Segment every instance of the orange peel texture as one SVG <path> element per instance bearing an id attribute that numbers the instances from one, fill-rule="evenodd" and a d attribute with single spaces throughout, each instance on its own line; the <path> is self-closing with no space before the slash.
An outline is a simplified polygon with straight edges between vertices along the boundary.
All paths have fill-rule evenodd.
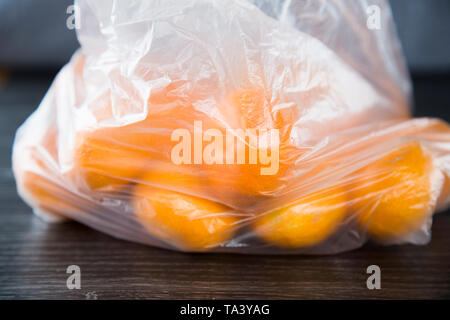
<path id="1" fill-rule="evenodd" d="M 410 142 L 378 160 L 377 160 L 357 173 L 362 177 L 355 185 L 353 192 L 354 209 L 361 228 L 366 229 L 369 235 L 381 240 L 393 240 L 406 237 L 422 227 L 432 212 L 436 202 L 432 184 L 443 184 L 438 175 L 433 178 L 433 165 L 431 156 L 424 151 L 419 142 Z"/>
<path id="2" fill-rule="evenodd" d="M 336 231 L 345 217 L 347 210 L 347 200 L 344 189 L 337 187 L 333 187 L 309 194 L 297 200 L 288 206 L 264 214 L 253 223 L 253 229 L 257 235 L 267 242 L 280 247 L 291 248 L 309 247 L 318 244 L 326 239 Z"/>
<path id="3" fill-rule="evenodd" d="M 232 236 L 237 219 L 227 213 L 230 210 L 224 206 L 212 201 L 173 191 L 160 188 L 153 187 L 146 184 L 138 184 L 135 189 L 132 204 L 136 217 L 145 228 L 152 234 L 162 240 L 178 248 L 188 250 L 199 251 L 203 251 L 211 249 L 225 242 Z M 155 179 L 150 174 L 141 179 L 147 181 L 154 181 Z M 176 181 L 186 181 L 188 178 L 181 178 Z M 160 181 L 160 177 L 155 178 Z M 188 185 L 193 185 L 193 183 L 188 183 Z M 166 182 L 170 185 L 171 181 Z M 169 179 L 173 181 L 173 177 Z"/>

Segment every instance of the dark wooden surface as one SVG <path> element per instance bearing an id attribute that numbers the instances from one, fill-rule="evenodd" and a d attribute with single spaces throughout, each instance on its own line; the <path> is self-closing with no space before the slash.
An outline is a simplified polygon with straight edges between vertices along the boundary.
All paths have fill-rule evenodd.
<path id="1" fill-rule="evenodd" d="M 370 245 L 354 251 L 334 256 L 254 256 L 215 254 L 184 254 L 117 240 L 74 222 L 55 225 L 50 225 L 33 216 L 30 209 L 17 196 L 10 166 L 10 152 L 14 131 L 36 106 L 49 84 L 50 77 L 27 77 L 23 76 L 14 77 L 0 88 L 0 299 L 28 298 L 73 299 L 96 298 L 100 299 L 117 298 L 131 299 L 170 298 L 196 299 L 249 298 L 257 299 L 342 298 L 450 298 L 450 213 L 436 215 L 433 227 L 433 239 L 428 246 L 404 246 L 382 247 Z M 450 101 L 444 91 L 448 86 L 448 80 L 437 79 L 432 81 L 418 79 L 417 114 L 440 115 L 448 120 Z M 381 269 L 381 290 L 368 290 L 366 286 L 366 267 L 373 264 L 379 265 Z M 81 269 L 81 290 L 68 290 L 66 286 L 66 268 L 70 265 L 78 265 Z M 433 103 L 434 109 L 429 108 L 428 103 Z M 429 90 L 437 90 L 433 95 Z"/>

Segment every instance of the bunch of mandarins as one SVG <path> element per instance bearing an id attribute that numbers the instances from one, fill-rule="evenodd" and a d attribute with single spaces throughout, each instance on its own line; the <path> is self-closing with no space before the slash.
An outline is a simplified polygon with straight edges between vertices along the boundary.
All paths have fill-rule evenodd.
<path id="1" fill-rule="evenodd" d="M 295 115 L 282 109 L 283 114 L 274 111 L 263 90 L 237 90 L 221 103 L 215 116 L 207 115 L 170 94 L 153 97 L 149 104 L 160 112 L 150 113 L 146 119 L 122 126 L 91 129 L 77 132 L 73 154 L 73 166 L 68 175 L 80 194 L 114 197 L 119 195 L 129 203 L 135 217 L 150 234 L 173 246 L 184 250 L 203 251 L 226 244 L 236 233 L 245 230 L 252 232 L 264 243 L 285 248 L 306 248 L 321 244 L 350 221 L 358 226 L 360 232 L 380 241 L 393 242 L 406 238 L 426 225 L 435 207 L 443 182 L 442 176 L 438 175 L 431 154 L 417 141 L 409 139 L 372 156 L 365 164 L 354 169 L 350 168 L 338 179 L 327 178 L 327 170 L 334 166 L 329 157 L 313 156 L 309 148 L 299 148 L 290 139 Z M 261 175 L 262 163 L 215 162 L 211 163 L 173 163 L 170 156 L 175 142 L 171 138 L 172 131 L 183 128 L 192 133 L 194 121 L 202 121 L 203 130 L 213 129 L 224 134 L 229 127 L 277 129 L 279 133 L 277 149 L 270 149 L 268 143 L 252 144 L 246 140 L 244 146 L 268 153 L 275 152 L 279 163 L 276 173 L 269 175 Z M 19 180 L 19 187 L 31 196 L 35 206 L 56 215 L 61 215 L 77 206 L 67 196 L 69 192 L 52 180 L 42 161 L 34 160 L 43 173 L 24 172 Z M 57 154 L 56 132 L 48 131 L 40 145 L 51 154 Z M 241 151 L 249 158 L 249 152 L 234 146 L 234 158 Z M 176 106 L 170 108 L 156 108 L 171 103 Z M 190 145 L 184 152 L 194 152 L 194 145 Z M 291 187 L 302 191 L 293 196 Z M 357 155 L 358 150 L 354 150 L 347 159 Z M 288 194 L 285 202 L 276 201 Z M 79 202 L 78 207 L 89 205 Z"/>

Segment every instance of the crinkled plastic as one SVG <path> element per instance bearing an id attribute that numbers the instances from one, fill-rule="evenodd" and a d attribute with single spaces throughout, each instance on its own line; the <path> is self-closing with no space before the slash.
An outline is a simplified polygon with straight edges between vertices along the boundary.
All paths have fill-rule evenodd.
<path id="1" fill-rule="evenodd" d="M 222 0 L 160 1 L 79 0 L 81 28 L 77 32 L 81 48 L 60 72 L 39 107 L 17 131 L 13 152 L 13 166 L 19 193 L 37 214 L 52 220 L 73 219 L 116 237 L 156 246 L 187 251 L 217 251 L 243 253 L 291 253 L 330 254 L 357 248 L 369 240 L 387 244 L 409 243 L 424 244 L 429 240 L 433 212 L 446 207 L 449 201 L 450 130 L 446 123 L 435 119 L 411 119 L 410 114 L 410 83 L 394 28 L 389 7 L 385 1 L 370 1 L 380 9 L 380 30 L 367 28 L 368 11 L 366 1 L 322 1 Z"/>

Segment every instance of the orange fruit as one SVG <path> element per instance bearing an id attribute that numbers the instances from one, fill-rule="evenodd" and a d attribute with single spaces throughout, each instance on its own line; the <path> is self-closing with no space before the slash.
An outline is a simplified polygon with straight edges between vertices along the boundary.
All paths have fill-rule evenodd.
<path id="1" fill-rule="evenodd" d="M 160 239 L 181 249 L 199 251 L 207 250 L 215 247 L 226 241 L 232 236 L 235 223 L 238 222 L 236 218 L 228 214 L 229 208 L 212 201 L 178 192 L 150 186 L 146 184 L 138 184 L 135 189 L 132 203 L 135 214 L 140 223 L 152 234 Z M 158 181 L 160 177 L 153 178 L 151 173 L 141 179 L 145 181 Z M 189 181 L 188 177 L 172 178 L 166 183 L 170 183 L 174 181 Z M 195 183 L 187 182 L 188 186 Z"/>
<path id="2" fill-rule="evenodd" d="M 285 207 L 263 214 L 254 222 L 253 227 L 254 232 L 267 242 L 286 248 L 296 248 L 313 246 L 323 241 L 335 232 L 343 221 L 347 211 L 347 200 L 344 189 L 338 187 L 334 187 L 321 190 L 304 196 Z"/>
<path id="3" fill-rule="evenodd" d="M 23 173 L 21 180 L 21 187 L 30 195 L 31 195 L 34 206 L 35 213 L 46 219 L 54 221 L 60 221 L 65 219 L 68 213 L 71 213 L 80 211 L 78 206 L 79 202 L 77 197 L 54 182 L 40 175 L 30 171 L 27 171 Z M 69 201 L 69 199 L 75 200 L 77 201 Z"/>
<path id="4" fill-rule="evenodd" d="M 101 192 L 116 192 L 121 190 L 125 186 L 131 182 L 133 178 L 139 174 L 145 158 L 140 148 L 145 148 L 148 144 L 144 137 L 140 137 L 136 131 L 139 127 L 136 124 L 120 127 L 103 128 L 92 131 L 84 131 L 77 134 L 74 158 L 74 170 L 75 180 L 77 185 L 90 190 Z"/>
<path id="5" fill-rule="evenodd" d="M 135 178 L 136 184 L 141 184 L 156 188 L 177 192 L 183 194 L 190 195 L 198 198 L 211 199 L 214 203 L 214 198 L 211 197 L 210 186 L 206 177 L 205 178 L 203 167 L 176 165 L 169 162 L 157 161 L 148 162 L 148 165 L 143 168 L 142 175 Z"/>
<path id="6" fill-rule="evenodd" d="M 354 186 L 352 194 L 355 212 L 361 228 L 366 229 L 370 235 L 381 240 L 394 240 L 409 236 L 426 224 L 435 206 L 437 196 L 443 181 L 442 176 L 434 170 L 431 156 L 424 151 L 419 142 L 410 142 L 369 165 L 356 174 L 361 177 Z"/>
<path id="7" fill-rule="evenodd" d="M 55 168 L 50 168 L 48 163 L 44 159 L 44 154 L 51 161 L 57 162 L 57 144 L 58 130 L 49 128 L 43 135 L 41 139 L 37 145 L 30 147 L 26 147 L 16 152 L 20 152 L 14 155 L 14 166 L 17 173 L 17 184 L 19 190 L 34 208 L 34 212 L 38 215 L 50 221 L 60 221 L 65 219 L 65 213 L 68 211 L 74 211 L 74 205 L 68 200 L 70 197 L 70 192 L 65 189 L 52 179 L 58 180 L 58 172 L 54 172 Z"/>
<path id="8" fill-rule="evenodd" d="M 193 107 L 186 98 L 177 96 L 179 84 L 172 84 L 166 88 L 152 94 L 148 102 L 148 113 L 145 119 L 126 125 L 105 127 L 101 122 L 112 120 L 112 107 L 108 97 L 101 99 L 95 109 L 95 116 L 100 127 L 95 129 L 81 131 L 77 134 L 74 158 L 74 167 L 73 174 L 75 178 L 76 184 L 87 190 L 99 192 L 114 193 L 121 192 L 127 186 L 148 171 L 152 171 L 161 164 L 165 166 L 173 163 L 171 156 L 172 148 L 177 144 L 172 139 L 172 134 L 179 129 L 186 129 L 192 134 L 194 121 L 202 120 L 206 130 L 212 124 L 210 118 Z M 189 164 L 181 166 L 188 170 L 194 167 L 198 169 L 198 165 Z M 124 105 L 123 109 L 125 114 L 128 107 Z"/>
<path id="9" fill-rule="evenodd" d="M 241 209 L 253 204 L 266 197 L 276 196 L 285 185 L 285 179 L 293 162 L 292 154 L 296 148 L 289 143 L 289 134 L 295 111 L 293 107 L 277 111 L 274 110 L 268 92 L 263 88 L 256 85 L 248 85 L 233 91 L 220 102 L 218 106 L 221 118 L 230 133 L 234 134 L 234 142 L 230 145 L 223 144 L 225 149 L 231 148 L 234 157 L 231 161 L 218 165 L 212 165 L 207 168 L 212 189 L 230 206 Z"/>

